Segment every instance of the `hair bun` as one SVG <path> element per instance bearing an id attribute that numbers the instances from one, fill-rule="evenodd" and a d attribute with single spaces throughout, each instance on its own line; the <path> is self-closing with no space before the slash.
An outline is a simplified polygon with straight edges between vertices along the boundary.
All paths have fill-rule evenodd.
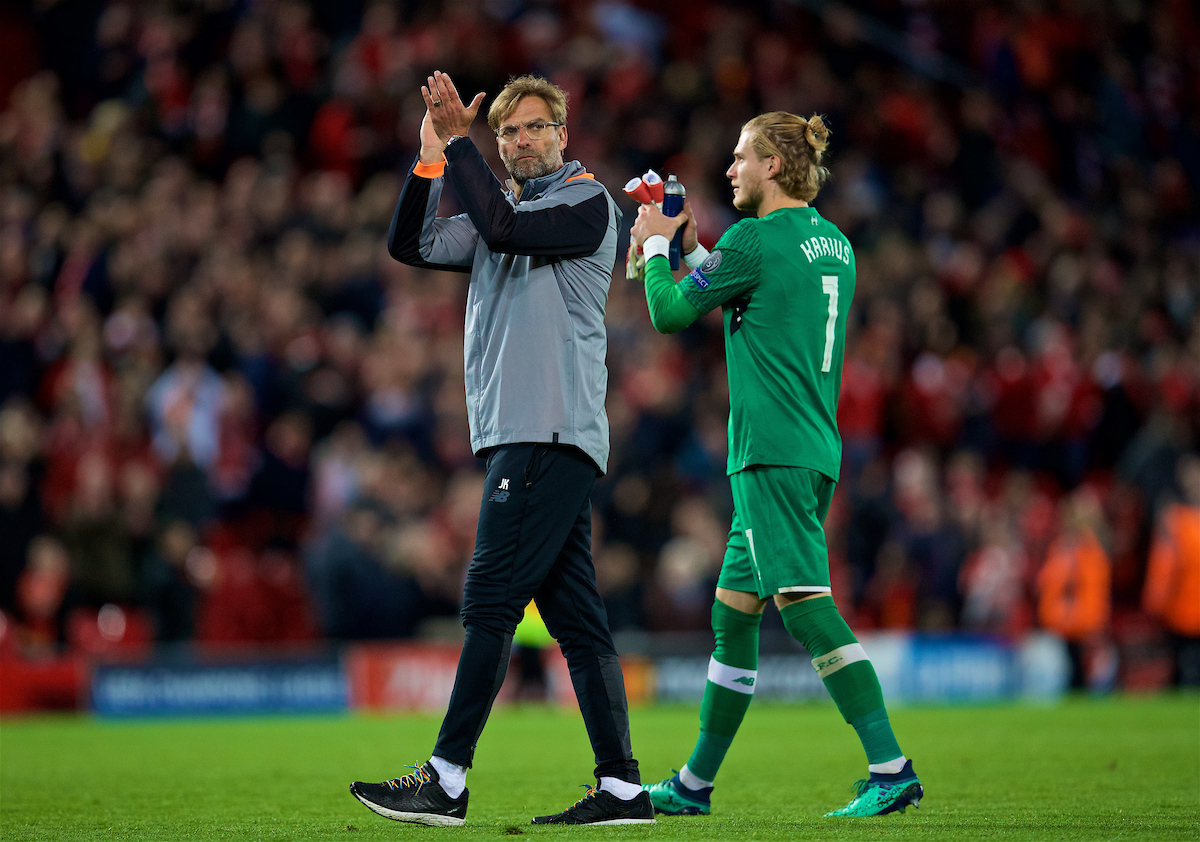
<path id="1" fill-rule="evenodd" d="M 829 135 L 829 131 L 825 125 L 821 116 L 813 114 L 806 122 L 807 123 L 805 136 L 808 143 L 817 154 L 824 152 L 828 144 Z"/>
<path id="2" fill-rule="evenodd" d="M 778 157 L 781 167 L 773 179 L 788 197 L 808 202 L 813 201 L 829 176 L 829 171 L 820 164 L 830 135 L 822 117 L 815 115 L 807 120 L 797 114 L 781 111 L 775 111 L 758 115 L 743 125 L 742 132 L 747 133 L 754 152 L 761 158 Z"/>

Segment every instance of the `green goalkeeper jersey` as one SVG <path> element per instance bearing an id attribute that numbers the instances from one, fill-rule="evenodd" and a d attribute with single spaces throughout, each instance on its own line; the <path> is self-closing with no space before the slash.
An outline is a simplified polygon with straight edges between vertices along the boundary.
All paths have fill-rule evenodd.
<path id="1" fill-rule="evenodd" d="M 681 293 L 701 314 L 723 306 L 730 401 L 728 474 L 755 465 L 791 466 L 815 470 L 836 481 L 839 475 L 842 445 L 835 420 L 844 353 L 846 316 L 855 290 L 855 259 L 850 244 L 840 230 L 810 207 L 779 209 L 762 218 L 745 219 L 728 228 L 704 263 L 678 283 Z"/>

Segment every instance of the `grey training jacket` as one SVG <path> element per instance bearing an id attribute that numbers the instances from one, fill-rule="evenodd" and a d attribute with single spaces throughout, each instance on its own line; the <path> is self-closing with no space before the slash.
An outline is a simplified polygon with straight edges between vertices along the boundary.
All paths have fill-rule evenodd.
<path id="1" fill-rule="evenodd" d="M 477 455 L 495 446 L 525 441 L 573 445 L 588 455 L 602 475 L 607 469 L 610 430 L 604 404 L 607 386 L 605 308 L 617 251 L 619 210 L 605 188 L 573 160 L 552 174 L 526 182 L 519 201 L 499 182 L 469 138 L 447 146 L 445 167 L 414 164 L 402 190 L 389 233 L 388 250 L 395 259 L 413 266 L 471 273 L 465 323 L 465 386 L 472 447 Z M 467 213 L 440 219 L 436 214 L 445 179 L 450 179 Z"/>

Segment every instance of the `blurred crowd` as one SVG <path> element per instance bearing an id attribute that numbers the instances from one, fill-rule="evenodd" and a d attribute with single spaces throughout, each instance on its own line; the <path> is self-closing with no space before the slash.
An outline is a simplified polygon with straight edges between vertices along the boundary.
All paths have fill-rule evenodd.
<path id="1" fill-rule="evenodd" d="M 857 0 L 846 2 L 455 0 L 439 3 L 333 0 L 32 1 L 0 13 L 0 546 L 0 621 L 21 646 L 83 643 L 115 634 L 147 641 L 274 641 L 427 635 L 452 623 L 472 546 L 483 475 L 469 448 L 462 378 L 464 276 L 410 269 L 386 255 L 386 231 L 425 111 L 418 88 L 434 67 L 452 73 L 461 91 L 495 93 L 512 73 L 540 72 L 570 93 L 568 159 L 578 159 L 612 191 L 648 168 L 679 175 L 710 245 L 735 218 L 724 175 L 741 123 L 767 109 L 827 115 L 834 178 L 815 204 L 855 244 L 858 266 L 839 412 L 846 457 L 828 528 L 837 600 L 856 629 L 972 630 L 1014 636 L 1042 626 L 1071 640 L 1082 681 L 1104 675 L 1115 640 L 1154 640 L 1164 627 L 1191 664 L 1200 635 L 1200 605 L 1188 605 L 1200 568 L 1200 30 L 1189 2 Z M 616 268 L 608 306 L 612 470 L 594 494 L 596 572 L 615 630 L 705 630 L 731 509 L 725 466 L 727 394 L 721 323 L 715 314 L 673 338 L 651 330 L 641 289 Z M 501 171 L 485 124 L 472 137 Z"/>

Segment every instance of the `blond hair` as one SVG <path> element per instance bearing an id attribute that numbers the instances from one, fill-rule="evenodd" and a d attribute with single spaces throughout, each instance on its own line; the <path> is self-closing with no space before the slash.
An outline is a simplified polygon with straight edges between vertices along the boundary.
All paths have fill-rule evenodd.
<path id="1" fill-rule="evenodd" d="M 519 77 L 512 78 L 497 96 L 490 106 L 487 117 L 488 123 L 493 131 L 498 131 L 502 123 L 515 109 L 521 100 L 528 96 L 540 97 L 546 102 L 550 110 L 552 121 L 565 124 L 567 117 L 567 92 L 543 78 L 533 75 L 524 75 Z"/>
<path id="2" fill-rule="evenodd" d="M 787 112 L 777 111 L 759 115 L 745 124 L 742 131 L 751 134 L 751 146 L 760 158 L 775 156 L 780 159 L 780 171 L 774 178 L 780 189 L 791 198 L 809 202 L 813 201 L 829 176 L 829 172 L 821 163 L 830 134 L 820 115 L 814 115 L 806 119 Z"/>

